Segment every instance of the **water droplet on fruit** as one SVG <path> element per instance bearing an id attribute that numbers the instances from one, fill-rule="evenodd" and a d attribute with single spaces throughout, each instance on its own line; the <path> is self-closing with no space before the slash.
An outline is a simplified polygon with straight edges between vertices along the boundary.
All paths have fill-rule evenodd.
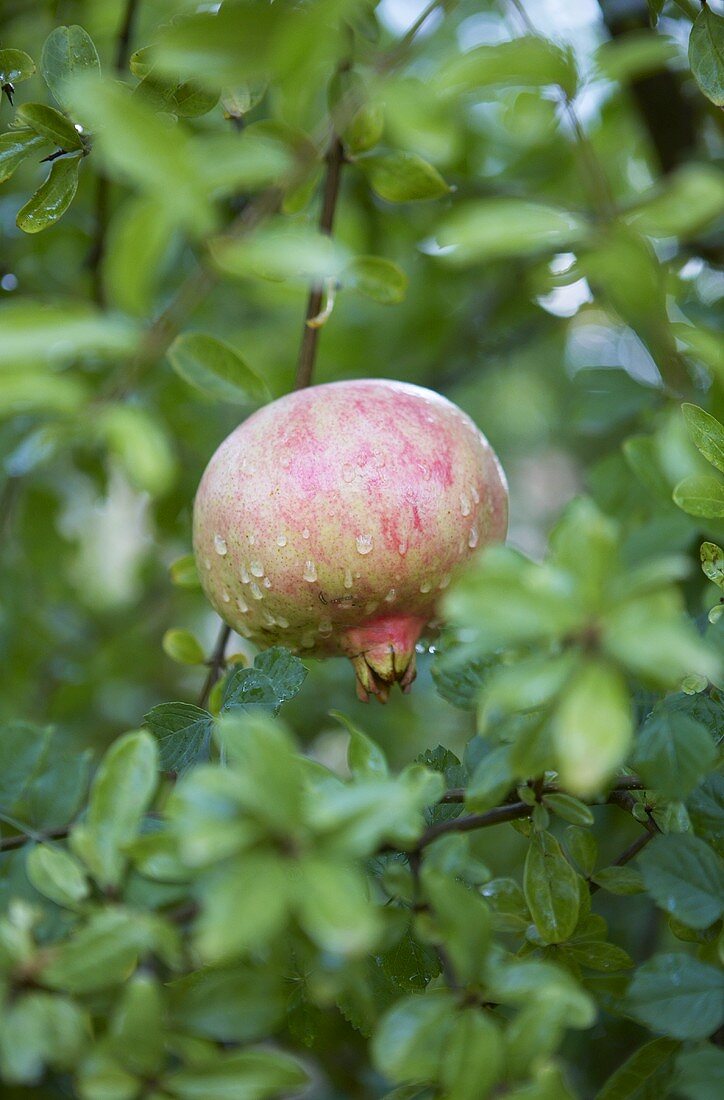
<path id="1" fill-rule="evenodd" d="M 320 620 L 319 627 L 319 633 L 323 636 L 327 636 L 332 633 L 333 626 L 331 620 L 326 618 Z"/>
<path id="2" fill-rule="evenodd" d="M 473 526 L 470 531 L 468 541 L 468 545 L 472 550 L 477 546 L 479 539 L 479 535 L 477 526 Z"/>
<path id="3" fill-rule="evenodd" d="M 244 623 L 240 623 L 237 628 L 237 632 L 247 639 L 251 638 L 252 632 L 248 626 Z"/>
<path id="4" fill-rule="evenodd" d="M 222 599 L 224 603 L 229 603 L 230 601 L 230 596 L 228 592 L 229 591 L 224 590 L 222 590 Z"/>
<path id="5" fill-rule="evenodd" d="M 348 567 L 345 571 L 344 582 L 344 587 L 348 589 L 352 588 L 353 584 L 353 579 L 351 570 Z"/>
<path id="6" fill-rule="evenodd" d="M 424 594 L 429 593 L 432 588 L 432 583 L 429 581 L 424 581 L 420 586 L 420 592 Z"/>
<path id="7" fill-rule="evenodd" d="M 301 639 L 301 646 L 304 648 L 312 648 L 315 644 L 315 639 L 314 634 L 310 633 L 304 635 Z"/>
<path id="8" fill-rule="evenodd" d="M 240 570 L 240 577 L 243 584 L 248 584 L 250 580 L 250 577 L 245 563 L 242 563 Z"/>
<path id="9" fill-rule="evenodd" d="M 263 581 L 262 582 L 265 588 L 270 589 L 272 584 L 271 579 L 268 577 L 264 577 Z"/>
<path id="10" fill-rule="evenodd" d="M 228 549 L 225 539 L 218 533 L 214 535 L 214 547 L 216 551 L 221 557 L 227 555 Z"/>
<path id="11" fill-rule="evenodd" d="M 391 588 L 388 592 L 385 597 L 385 601 L 390 603 L 394 601 L 396 597 L 396 588 Z"/>
<path id="12" fill-rule="evenodd" d="M 351 483 L 354 479 L 355 475 L 355 471 L 353 467 L 349 464 L 345 464 L 342 471 L 343 480 L 347 483 Z"/>
<path id="13" fill-rule="evenodd" d="M 284 469 L 288 469 L 291 465 L 292 461 L 292 455 L 288 452 L 282 452 L 279 462 L 280 466 Z"/>
<path id="14" fill-rule="evenodd" d="M 250 566 L 250 571 L 252 575 L 258 578 L 262 577 L 264 574 L 264 568 L 262 563 L 258 560 L 252 559 Z"/>
<path id="15" fill-rule="evenodd" d="M 210 559 L 206 558 L 204 560 L 204 564 L 206 569 L 209 570 L 211 569 L 211 563 Z"/>
<path id="16" fill-rule="evenodd" d="M 237 597 L 236 604 L 240 612 L 245 613 L 249 612 L 249 606 L 246 602 L 243 597 Z"/>
<path id="17" fill-rule="evenodd" d="M 473 499 L 476 504 L 480 502 L 480 496 L 475 486 L 471 486 L 471 494 Z"/>
<path id="18" fill-rule="evenodd" d="M 451 575 L 447 574 L 439 581 L 438 588 L 441 590 L 446 588 L 449 584 L 451 580 Z"/>
<path id="19" fill-rule="evenodd" d="M 359 535 L 356 539 L 356 549 L 362 556 L 370 553 L 373 547 L 373 541 L 371 535 Z"/>
<path id="20" fill-rule="evenodd" d="M 303 575 L 304 580 L 311 583 L 317 581 L 317 573 L 314 561 L 310 559 L 305 562 L 305 565 Z"/>
<path id="21" fill-rule="evenodd" d="M 260 587 L 256 582 L 252 582 L 250 589 L 251 594 L 254 600 L 262 600 L 264 595 Z"/>
<path id="22" fill-rule="evenodd" d="M 408 546 L 406 541 L 402 540 L 398 545 L 398 550 L 400 555 L 403 556 L 407 553 Z"/>
<path id="23" fill-rule="evenodd" d="M 471 504 L 469 498 L 465 494 L 461 494 L 459 500 L 460 498 L 460 504 L 462 515 L 466 516 L 470 515 L 471 509 Z"/>
<path id="24" fill-rule="evenodd" d="M 309 529 L 305 527 L 302 532 L 302 538 L 306 540 L 307 539 L 309 539 L 310 535 Z"/>
<path id="25" fill-rule="evenodd" d="M 276 540 L 278 547 L 282 548 L 286 546 L 288 541 L 286 535 L 281 534 L 277 536 Z"/>
<path id="26" fill-rule="evenodd" d="M 268 610 L 264 609 L 262 612 L 262 616 L 263 620 L 267 625 L 272 626 L 276 626 L 276 620 L 272 614 Z"/>
<path id="27" fill-rule="evenodd" d="M 288 629 L 289 625 L 288 620 L 281 616 L 277 616 L 277 624 L 280 628 L 284 629 Z"/>
<path id="28" fill-rule="evenodd" d="M 372 601 L 365 605 L 365 611 L 368 615 L 373 612 L 377 609 L 378 605 L 377 601 Z"/>
<path id="29" fill-rule="evenodd" d="M 256 541 L 256 536 L 252 533 L 248 533 L 247 535 L 247 539 L 250 545 L 254 545 Z"/>

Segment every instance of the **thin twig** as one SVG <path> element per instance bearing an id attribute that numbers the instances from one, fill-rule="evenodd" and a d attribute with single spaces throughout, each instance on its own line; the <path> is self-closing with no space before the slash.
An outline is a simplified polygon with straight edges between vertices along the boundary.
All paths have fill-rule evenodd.
<path id="1" fill-rule="evenodd" d="M 320 329 L 319 325 L 309 324 L 320 315 L 324 290 L 324 282 L 318 282 L 313 285 L 309 293 L 295 380 L 295 390 L 305 388 L 311 384 L 317 353 Z M 344 161 L 344 149 L 341 139 L 334 133 L 326 158 L 327 164 L 321 213 L 319 223 L 320 232 L 331 237 L 339 194 L 342 168 Z"/>
<path id="2" fill-rule="evenodd" d="M 206 707 L 211 691 L 219 678 L 225 663 L 225 651 L 231 631 L 228 625 L 222 623 L 210 661 L 207 675 L 198 702 L 198 707 Z"/>
<path id="3" fill-rule="evenodd" d="M 33 834 L 32 836 L 28 833 L 23 832 L 6 838 L 0 839 L 0 852 L 4 852 L 20 848 L 30 840 L 38 840 L 43 841 L 53 839 L 57 840 L 66 838 L 70 830 L 69 825 L 39 834 Z"/>

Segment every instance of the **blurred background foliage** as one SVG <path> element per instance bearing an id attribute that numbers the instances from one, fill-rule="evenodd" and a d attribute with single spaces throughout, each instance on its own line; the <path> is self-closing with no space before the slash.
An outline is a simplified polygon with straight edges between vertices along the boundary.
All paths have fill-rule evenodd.
<path id="1" fill-rule="evenodd" d="M 661 552 L 682 552 L 692 566 L 685 590 L 691 615 L 703 619 L 719 593 L 697 570 L 700 539 L 722 540 L 722 519 L 691 516 L 673 503 L 672 491 L 685 477 L 708 472 L 680 413 L 682 396 L 724 415 L 724 358 L 721 331 L 724 184 L 718 171 L 724 122 L 711 74 L 686 56 L 697 3 L 654 0 L 462 0 L 438 5 L 409 44 L 404 36 L 424 9 L 417 0 L 321 1 L 308 22 L 279 2 L 243 36 L 185 37 L 178 16 L 219 7 L 180 0 L 1 0 L 0 50 L 25 50 L 37 67 L 2 97 L 0 165 L 11 166 L 14 126 L 38 138 L 0 187 L 0 587 L 1 717 L 56 725 L 60 751 L 97 754 L 162 700 L 196 698 L 205 670 L 170 659 L 161 642 L 169 629 L 191 630 L 210 653 L 219 623 L 197 589 L 173 582 L 170 565 L 189 551 L 191 506 L 201 472 L 217 445 L 255 404 L 264 385 L 274 398 L 292 388 L 310 272 L 340 281 L 333 311 L 322 332 L 315 380 L 387 376 L 433 387 L 461 405 L 485 431 L 507 471 L 511 494 L 510 544 L 539 560 L 561 507 L 583 489 L 621 526 L 621 558 L 632 567 Z M 399 767 L 438 742 L 461 754 L 476 721 L 436 692 L 427 650 L 412 694 L 369 709 L 355 701 L 345 661 L 317 662 L 284 716 L 314 757 L 345 769 L 347 735 L 329 711 L 340 710 L 364 727 Z M 343 172 L 332 256 L 316 238 L 279 249 L 260 234 L 257 252 L 227 240 L 271 182 L 299 173 L 280 217 L 303 227 L 318 210 L 324 118 L 340 95 L 330 83 L 340 57 L 351 57 L 364 87 L 357 150 Z M 593 1036 L 574 1033 L 567 1051 L 587 1095 L 633 1046 L 631 1023 L 607 1020 Z M 105 83 L 96 86 L 92 52 L 71 81 L 61 82 L 43 46 L 54 27 L 82 26 L 96 46 Z M 609 897 L 602 903 L 614 935 L 638 958 L 659 932 L 645 900 Z M 511 829 L 475 842 L 496 875 L 521 860 L 525 839 Z M 174 340 L 186 332 L 211 333 L 235 352 L 221 376 Z M 611 859 L 636 827 L 613 807 L 596 817 L 600 842 Z M 391 261 L 366 276 L 349 274 L 350 258 L 361 254 Z M 340 1049 L 356 1058 L 353 1033 L 338 1021 Z M 61 120 L 27 106 L 41 103 L 63 112 Z M 232 26 L 246 7 L 224 4 Z M 271 62 L 277 75 L 267 88 L 260 71 Z M 37 193 L 52 166 L 55 190 Z"/>

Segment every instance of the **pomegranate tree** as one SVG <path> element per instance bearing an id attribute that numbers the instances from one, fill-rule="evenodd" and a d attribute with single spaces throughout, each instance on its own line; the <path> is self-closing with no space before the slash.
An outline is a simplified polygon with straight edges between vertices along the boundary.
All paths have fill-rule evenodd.
<path id="1" fill-rule="evenodd" d="M 504 539 L 507 522 L 507 491 L 503 473 L 491 446 L 469 417 L 447 399 L 419 386 L 384 380 L 363 380 L 326 384 L 291 393 L 256 412 L 229 435 L 214 454 L 202 478 L 194 506 L 194 547 L 203 588 L 215 609 L 234 630 L 263 648 L 279 643 L 294 651 L 317 657 L 345 655 L 354 663 L 358 694 L 365 702 L 372 693 L 384 702 L 394 681 L 407 692 L 415 676 L 415 644 L 434 617 L 436 603 L 456 568 L 484 544 Z"/>

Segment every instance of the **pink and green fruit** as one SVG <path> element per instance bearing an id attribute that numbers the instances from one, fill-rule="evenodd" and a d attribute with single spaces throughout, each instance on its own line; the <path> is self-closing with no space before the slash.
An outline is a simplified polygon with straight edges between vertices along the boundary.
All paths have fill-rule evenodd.
<path id="1" fill-rule="evenodd" d="M 203 588 L 215 609 L 234 630 L 263 648 L 277 644 L 313 657 L 345 655 L 353 662 L 361 699 L 373 694 L 384 702 L 394 681 L 408 691 L 415 675 L 415 646 L 422 632 L 434 621 L 436 604 L 457 568 L 481 546 L 504 539 L 507 525 L 507 487 L 494 451 L 469 417 L 444 397 L 418 386 L 385 380 L 362 380 L 325 384 L 294 392 L 264 407 L 241 424 L 218 448 L 203 475 L 194 506 L 194 547 Z"/>

